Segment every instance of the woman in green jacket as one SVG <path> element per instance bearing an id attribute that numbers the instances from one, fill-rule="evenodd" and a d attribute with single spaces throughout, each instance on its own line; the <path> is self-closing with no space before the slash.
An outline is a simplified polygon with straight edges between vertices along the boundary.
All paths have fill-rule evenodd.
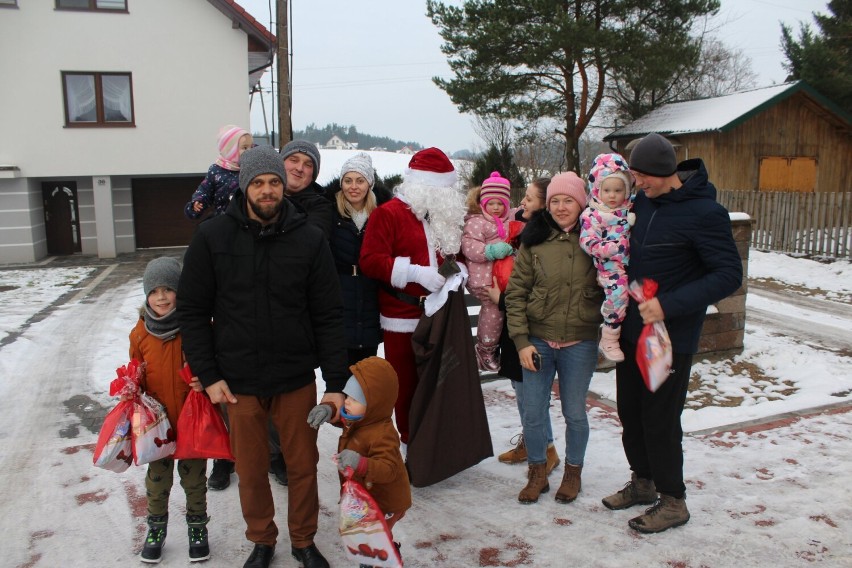
<path id="1" fill-rule="evenodd" d="M 516 346 L 523 369 L 524 394 L 522 419 L 529 471 L 528 482 L 517 498 L 522 503 L 533 503 L 549 489 L 546 471 L 546 440 L 543 434 L 549 411 L 550 392 L 554 378 L 558 371 L 561 408 L 566 422 L 566 459 L 563 479 L 555 498 L 559 503 L 569 503 L 575 499 L 581 488 L 581 474 L 589 433 L 589 426 L 585 408 L 586 395 L 597 361 L 597 342 L 603 292 L 596 282 L 596 272 L 591 259 L 579 246 L 579 216 L 588 203 L 585 184 L 575 173 L 569 172 L 554 176 L 547 188 L 546 209 L 535 215 L 527 224 L 521 236 L 521 244 L 506 292 L 507 321 L 510 335 Z"/>

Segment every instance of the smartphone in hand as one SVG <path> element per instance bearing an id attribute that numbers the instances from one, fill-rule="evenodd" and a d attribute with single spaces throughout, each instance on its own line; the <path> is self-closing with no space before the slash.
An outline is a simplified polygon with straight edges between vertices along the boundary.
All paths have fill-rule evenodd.
<path id="1" fill-rule="evenodd" d="M 541 362 L 541 358 L 540 354 L 536 352 L 537 353 L 533 353 L 532 357 L 533 361 L 533 365 L 536 371 L 540 371 L 542 363 Z"/>

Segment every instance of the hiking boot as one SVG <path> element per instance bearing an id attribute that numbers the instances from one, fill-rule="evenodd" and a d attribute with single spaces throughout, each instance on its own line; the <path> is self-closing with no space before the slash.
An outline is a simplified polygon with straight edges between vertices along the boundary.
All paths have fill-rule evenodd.
<path id="1" fill-rule="evenodd" d="M 653 480 L 639 478 L 634 472 L 631 477 L 631 481 L 625 484 L 624 488 L 614 494 L 602 499 L 602 503 L 608 508 L 612 510 L 618 510 L 625 509 L 640 504 L 653 504 L 657 499 L 657 492 Z"/>
<path id="2" fill-rule="evenodd" d="M 605 325 L 601 326 L 601 337 L 598 349 L 603 356 L 610 361 L 618 363 L 624 361 L 625 357 L 619 346 L 619 339 L 621 331 L 620 327 L 614 329 Z"/>
<path id="3" fill-rule="evenodd" d="M 498 457 L 498 461 L 502 463 L 513 464 L 525 463 L 527 459 L 527 450 L 524 441 L 523 434 L 519 433 L 510 440 L 510 444 L 514 444 L 514 447 L 502 453 Z"/>
<path id="4" fill-rule="evenodd" d="M 167 532 L 168 514 L 158 516 L 154 516 L 150 515 L 147 517 L 148 531 L 140 556 L 141 561 L 147 563 L 159 563 L 161 560 L 162 550 Z"/>
<path id="5" fill-rule="evenodd" d="M 644 514 L 629 520 L 628 524 L 633 529 L 643 533 L 657 533 L 686 524 L 690 520 L 690 515 L 686 506 L 685 497 L 680 499 L 661 493 L 659 498 L 652 507 L 648 508 Z"/>
<path id="6" fill-rule="evenodd" d="M 562 482 L 555 496 L 555 500 L 560 503 L 570 503 L 576 499 L 581 488 L 581 478 L 582 466 L 577 466 L 566 463 Z"/>
<path id="7" fill-rule="evenodd" d="M 546 474 L 549 475 L 556 467 L 560 463 L 560 459 L 558 455 L 557 451 L 553 443 L 549 443 L 547 448 L 546 455 Z"/>
<path id="8" fill-rule="evenodd" d="M 262 544 L 255 544 L 255 545 L 248 559 L 244 564 L 243 568 L 268 568 L 274 555 L 275 549 L 276 547 Z"/>
<path id="9" fill-rule="evenodd" d="M 271 458 L 270 463 L 269 473 L 273 474 L 276 481 L 279 485 L 288 486 L 288 476 L 285 462 L 282 455 L 280 453 Z"/>
<path id="10" fill-rule="evenodd" d="M 230 486 L 230 477 L 234 470 L 234 463 L 227 460 L 218 459 L 213 461 L 213 467 L 210 475 L 208 478 L 208 487 L 213 490 L 223 490 Z"/>
<path id="11" fill-rule="evenodd" d="M 546 474 L 546 463 L 539 464 L 530 464 L 528 472 L 528 481 L 526 487 L 519 493 L 518 500 L 520 503 L 529 504 L 536 503 L 540 495 L 549 491 L 549 485 Z"/>
<path id="12" fill-rule="evenodd" d="M 325 557 L 320 553 L 314 543 L 304 548 L 291 547 L 291 555 L 305 568 L 329 568 L 329 564 Z"/>
<path id="13" fill-rule="evenodd" d="M 208 540 L 208 531 L 206 526 L 209 521 L 209 517 L 205 515 L 187 515 L 186 520 L 188 528 L 189 548 L 189 558 L 190 562 L 197 562 L 207 560 L 210 556 L 210 552 Z"/>

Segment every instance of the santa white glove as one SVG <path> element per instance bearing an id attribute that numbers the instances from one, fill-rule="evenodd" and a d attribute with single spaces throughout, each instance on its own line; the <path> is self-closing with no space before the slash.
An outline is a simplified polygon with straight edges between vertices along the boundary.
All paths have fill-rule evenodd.
<path id="1" fill-rule="evenodd" d="M 415 282 L 431 292 L 434 292 L 441 289 L 445 282 L 445 278 L 438 273 L 438 269 L 430 266 L 411 265 L 408 267 L 407 278 L 408 282 Z"/>

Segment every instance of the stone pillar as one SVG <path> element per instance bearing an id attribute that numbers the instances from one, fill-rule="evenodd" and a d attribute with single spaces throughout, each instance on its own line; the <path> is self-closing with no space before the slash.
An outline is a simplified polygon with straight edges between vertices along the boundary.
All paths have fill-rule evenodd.
<path id="1" fill-rule="evenodd" d="M 117 257 L 116 250 L 115 225 L 111 179 L 110 176 L 94 176 L 93 181 L 94 215 L 95 215 L 97 251 L 99 258 L 113 258 Z"/>
<path id="2" fill-rule="evenodd" d="M 741 351 L 743 346 L 746 306 L 748 263 L 749 250 L 753 221 L 749 216 L 741 213 L 733 213 L 731 217 L 733 234 L 743 265 L 743 281 L 739 289 L 730 296 L 722 300 L 714 306 L 709 306 L 699 343 L 698 354 L 729 351 Z"/>

